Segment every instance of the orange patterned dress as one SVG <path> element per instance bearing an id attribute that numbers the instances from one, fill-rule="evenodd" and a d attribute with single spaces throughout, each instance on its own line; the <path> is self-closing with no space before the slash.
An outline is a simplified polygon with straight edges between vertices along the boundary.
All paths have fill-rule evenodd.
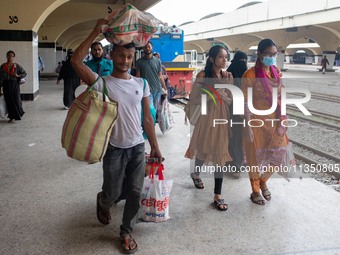
<path id="1" fill-rule="evenodd" d="M 282 85 L 281 77 L 279 77 L 278 81 L 274 81 L 274 77 L 273 70 L 266 74 L 266 78 L 270 85 L 268 86 L 270 91 L 266 90 L 265 86 L 261 80 L 261 79 L 256 78 L 255 67 L 254 67 L 245 72 L 242 78 L 242 90 L 245 97 L 246 113 L 248 108 L 247 102 L 248 98 L 248 88 L 252 88 L 253 96 L 252 100 L 254 108 L 258 110 L 266 110 L 271 108 L 268 99 L 271 90 L 274 86 L 278 88 L 278 105 L 275 111 L 271 114 L 262 116 L 253 114 L 248 111 L 248 114 L 251 114 L 252 126 L 262 126 L 260 127 L 252 127 L 254 138 L 254 142 L 248 142 L 245 138 L 245 133 L 244 136 L 244 147 L 246 154 L 247 164 L 248 166 L 260 169 L 264 166 L 266 167 L 270 166 L 280 166 L 284 164 L 286 153 L 287 140 L 285 135 L 281 136 L 277 130 L 282 127 L 280 122 L 285 116 L 280 116 L 280 106 L 281 102 L 280 97 Z M 251 179 L 259 179 L 260 177 L 259 171 L 251 171 L 249 174 Z M 276 119 L 281 120 L 279 121 L 272 121 Z"/>

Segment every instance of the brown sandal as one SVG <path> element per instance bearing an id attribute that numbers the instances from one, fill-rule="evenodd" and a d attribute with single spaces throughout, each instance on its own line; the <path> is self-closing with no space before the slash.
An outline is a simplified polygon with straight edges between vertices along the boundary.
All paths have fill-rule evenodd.
<path id="1" fill-rule="evenodd" d="M 228 208 L 228 203 L 227 205 L 224 201 L 224 199 L 216 199 L 218 200 L 214 200 L 215 207 L 219 210 L 222 211 L 226 211 Z"/>
<path id="2" fill-rule="evenodd" d="M 261 195 L 260 193 L 252 193 L 250 196 L 251 201 L 256 204 L 261 205 L 265 205 L 265 201 Z"/>
<path id="3" fill-rule="evenodd" d="M 272 200 L 271 199 L 271 192 L 267 189 L 263 190 L 262 191 L 262 196 L 268 201 Z"/>
<path id="4" fill-rule="evenodd" d="M 197 176 L 193 173 L 192 172 L 191 177 L 192 179 L 195 187 L 198 189 L 204 189 L 204 185 L 201 178 L 199 177 L 198 179 Z"/>
<path id="5" fill-rule="evenodd" d="M 111 216 L 110 211 L 109 209 L 105 209 L 101 207 L 99 201 L 102 195 L 102 192 L 99 192 L 97 195 L 97 199 L 96 210 L 97 218 L 100 223 L 104 225 L 106 225 L 110 224 L 111 220 Z"/>
<path id="6" fill-rule="evenodd" d="M 136 242 L 132 237 L 131 235 L 125 235 L 127 236 L 120 237 L 122 248 L 124 253 L 127 254 L 132 254 L 134 253 L 138 250 L 138 246 Z"/>

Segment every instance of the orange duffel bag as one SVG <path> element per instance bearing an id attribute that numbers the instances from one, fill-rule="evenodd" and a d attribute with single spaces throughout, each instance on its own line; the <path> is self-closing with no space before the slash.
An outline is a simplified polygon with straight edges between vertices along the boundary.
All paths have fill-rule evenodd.
<path id="1" fill-rule="evenodd" d="M 110 138 L 111 133 L 118 116 L 118 103 L 110 99 L 108 96 L 105 79 L 103 79 L 103 92 L 95 91 L 93 88 L 99 78 L 84 92 L 77 97 L 71 105 L 63 126 L 61 140 L 62 146 L 66 151 L 68 156 L 75 159 L 91 163 L 95 163 L 102 160 L 105 154 Z"/>

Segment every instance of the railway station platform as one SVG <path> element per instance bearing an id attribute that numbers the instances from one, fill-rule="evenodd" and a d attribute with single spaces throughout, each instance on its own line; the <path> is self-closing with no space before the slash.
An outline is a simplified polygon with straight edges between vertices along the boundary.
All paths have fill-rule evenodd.
<path id="1" fill-rule="evenodd" d="M 298 176 L 289 182 L 278 176 L 269 179 L 268 186 L 272 193 L 272 200 L 261 206 L 252 203 L 249 198 L 251 189 L 247 174 L 236 180 L 226 175 L 223 185 L 223 196 L 230 208 L 224 212 L 216 210 L 213 206 L 213 178 L 204 178 L 205 187 L 202 191 L 195 188 L 189 174 L 190 160 L 183 158 L 190 140 L 190 127 L 184 125 L 184 111 L 171 105 L 176 124 L 174 128 L 163 135 L 157 125 L 156 130 L 159 144 L 165 159 L 165 177 L 175 180 L 170 198 L 170 220 L 163 223 L 138 223 L 133 234 L 140 248 L 136 254 L 147 255 L 161 254 L 202 255 L 210 254 L 233 255 L 329 255 L 340 254 L 339 238 L 340 234 L 340 194 L 332 188 L 303 175 Z M 107 226 L 100 225 L 96 217 L 96 193 L 101 190 L 102 180 L 101 163 L 91 165 L 68 158 L 60 143 L 61 129 L 67 112 L 63 108 L 62 100 L 63 86 L 57 86 L 54 80 L 41 80 L 40 85 L 40 94 L 35 101 L 23 101 L 25 113 L 22 121 L 10 123 L 0 118 L 0 224 L 1 228 L 0 243 L 0 254 L 8 255 L 31 254 L 81 255 L 122 254 L 118 236 L 124 204 L 124 200 L 111 208 L 112 222 Z"/>

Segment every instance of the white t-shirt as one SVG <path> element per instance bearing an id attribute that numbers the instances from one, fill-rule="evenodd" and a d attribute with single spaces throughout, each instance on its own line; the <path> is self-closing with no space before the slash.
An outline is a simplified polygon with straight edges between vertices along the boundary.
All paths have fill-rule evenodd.
<path id="1" fill-rule="evenodd" d="M 142 133 L 143 133 L 141 124 L 142 102 L 142 98 L 150 96 L 150 88 L 146 80 L 145 90 L 143 79 L 132 76 L 129 80 L 121 79 L 110 76 L 105 76 L 106 86 L 108 90 L 108 94 L 110 98 L 118 103 L 118 118 L 111 135 L 110 140 L 110 144 L 119 148 L 129 148 L 145 142 Z M 93 88 L 98 91 L 102 91 L 103 81 L 100 77 Z M 98 75 L 96 74 L 96 80 Z"/>

